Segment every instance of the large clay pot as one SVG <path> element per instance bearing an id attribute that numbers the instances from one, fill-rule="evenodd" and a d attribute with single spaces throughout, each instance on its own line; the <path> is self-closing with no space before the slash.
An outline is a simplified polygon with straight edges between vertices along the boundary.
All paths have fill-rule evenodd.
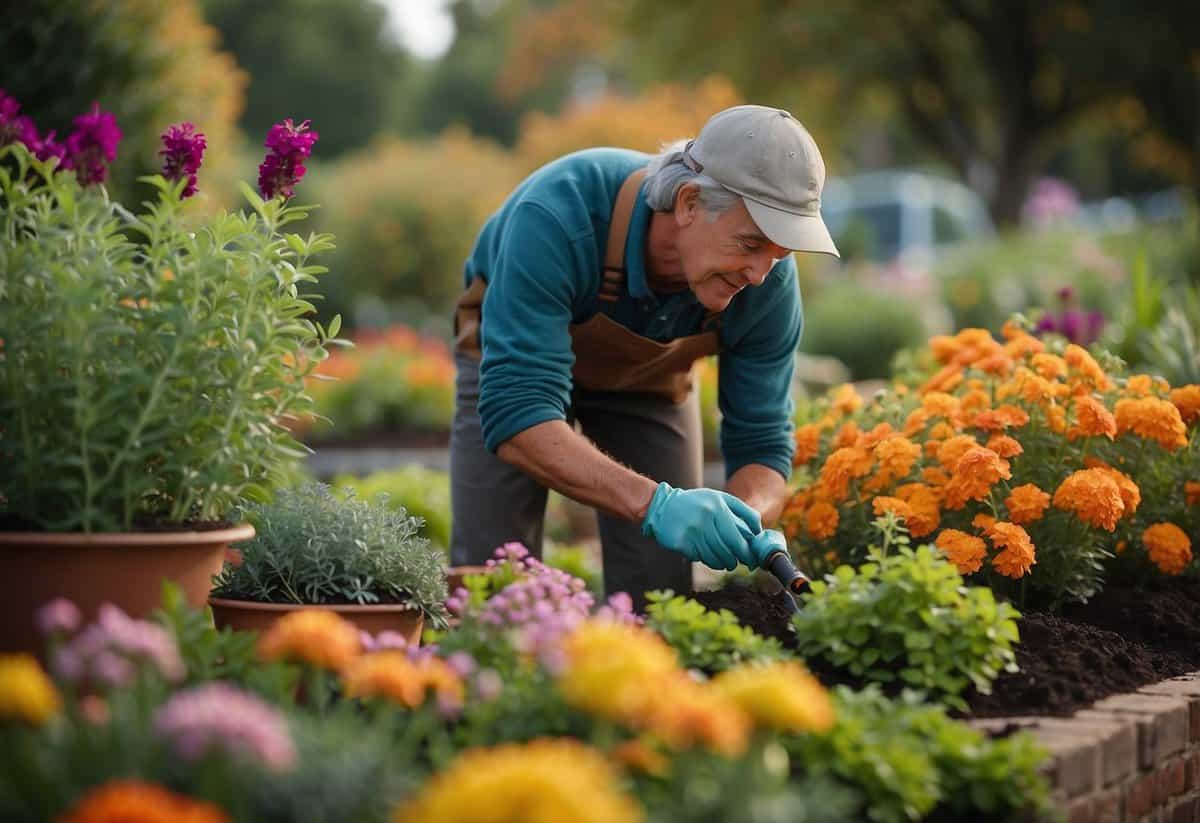
<path id="1" fill-rule="evenodd" d="M 213 611 L 214 622 L 217 628 L 229 627 L 235 630 L 264 632 L 277 620 L 286 614 L 303 609 L 316 609 L 332 611 L 356 625 L 359 629 L 374 636 L 386 630 L 400 633 L 410 645 L 419 645 L 423 625 L 423 614 L 420 610 L 397 604 L 369 605 L 308 605 L 269 603 L 219 598 L 212 597 L 207 600 Z"/>
<path id="2" fill-rule="evenodd" d="M 56 597 L 68 598 L 79 607 L 86 621 L 94 618 L 101 603 L 111 602 L 135 618 L 145 618 L 162 605 L 162 581 L 168 579 L 179 586 L 188 605 L 202 609 L 211 589 L 213 576 L 221 570 L 228 544 L 249 540 L 256 532 L 249 523 L 229 528 L 205 531 L 180 531 L 113 533 L 0 532 L 0 579 L 5 587 L 0 599 L 0 651 L 24 651 L 41 654 L 45 644 L 34 626 L 35 610 Z"/>

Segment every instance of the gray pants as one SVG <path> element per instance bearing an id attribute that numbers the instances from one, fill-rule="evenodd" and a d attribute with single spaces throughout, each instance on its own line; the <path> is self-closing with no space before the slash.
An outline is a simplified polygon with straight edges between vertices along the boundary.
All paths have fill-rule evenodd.
<path id="1" fill-rule="evenodd" d="M 451 562 L 457 566 L 483 563 L 497 547 L 508 541 L 519 541 L 540 558 L 548 489 L 523 472 L 485 450 L 477 407 L 479 390 L 477 361 L 457 352 L 456 406 L 451 435 L 450 460 L 452 515 Z M 664 481 L 678 488 L 696 488 L 702 484 L 702 434 L 697 392 L 680 406 L 651 395 L 616 392 L 608 393 L 577 391 L 570 414 L 585 436 L 616 461 L 656 481 Z M 690 561 L 640 533 L 640 524 L 597 512 L 603 555 L 603 577 L 607 594 L 623 591 L 633 596 L 635 610 L 644 610 L 644 591 L 669 588 L 681 595 L 692 591 Z"/>

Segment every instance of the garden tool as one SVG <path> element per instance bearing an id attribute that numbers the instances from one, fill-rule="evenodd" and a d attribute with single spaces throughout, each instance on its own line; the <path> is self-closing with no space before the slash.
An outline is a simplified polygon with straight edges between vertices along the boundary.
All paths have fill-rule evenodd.
<path id="1" fill-rule="evenodd" d="M 780 550 L 775 550 L 769 554 L 763 563 L 763 568 L 768 571 L 778 579 L 783 588 L 783 597 L 790 612 L 794 613 L 798 612 L 799 608 L 796 602 L 796 597 L 805 591 L 810 582 L 808 578 L 796 568 L 787 552 Z"/>

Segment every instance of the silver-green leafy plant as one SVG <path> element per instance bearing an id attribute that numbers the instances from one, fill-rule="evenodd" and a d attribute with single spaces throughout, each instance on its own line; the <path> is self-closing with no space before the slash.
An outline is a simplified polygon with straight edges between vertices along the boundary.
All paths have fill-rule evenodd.
<path id="1" fill-rule="evenodd" d="M 870 561 L 856 568 L 844 565 L 812 584 L 797 615 L 793 617 L 799 652 L 806 657 L 816 656 L 864 681 L 899 685 L 959 709 L 967 708 L 962 694 L 970 685 L 986 695 L 1001 671 L 1016 671 L 1014 645 L 1018 642 L 1017 611 L 1006 602 L 997 602 L 990 588 L 965 585 L 956 569 L 932 545 L 913 548 L 902 544 L 889 555 L 873 549 Z"/>
<path id="2" fill-rule="evenodd" d="M 247 506 L 246 514 L 257 530 L 253 539 L 237 545 L 243 555 L 239 566 L 227 562 L 214 581 L 213 596 L 261 602 L 307 604 L 402 604 L 422 611 L 435 627 L 445 627 L 447 590 L 442 553 L 420 534 L 423 521 L 389 505 L 384 495 L 370 501 L 357 498 L 351 490 L 339 497 L 324 483 L 313 482 L 278 490 L 270 502 Z"/>
<path id="3" fill-rule="evenodd" d="M 325 271 L 309 258 L 333 247 L 330 235 L 286 233 L 283 228 L 307 215 L 280 196 L 265 201 L 243 184 L 251 209 L 194 218 L 182 208 L 180 194 L 187 182 L 144 177 L 159 193 L 138 215 L 109 200 L 102 187 L 81 188 L 74 176 L 37 160 L 19 143 L 0 151 L 0 516 L 25 526 L 60 531 L 120 531 L 222 521 L 242 499 L 261 499 L 303 452 L 281 422 L 312 407 L 304 379 L 337 341 L 338 321 L 326 329 L 310 318 L 315 310 L 303 290 Z"/>

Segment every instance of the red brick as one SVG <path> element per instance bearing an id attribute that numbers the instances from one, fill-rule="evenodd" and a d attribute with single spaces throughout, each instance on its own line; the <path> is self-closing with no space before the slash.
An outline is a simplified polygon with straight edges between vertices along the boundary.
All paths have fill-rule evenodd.
<path id="1" fill-rule="evenodd" d="M 1192 791 L 1200 788 L 1200 750 L 1192 753 L 1186 760 L 1186 764 L 1185 791 Z"/>
<path id="2" fill-rule="evenodd" d="M 1126 795 L 1126 819 L 1135 820 L 1147 814 L 1154 808 L 1157 779 L 1155 774 L 1151 773 L 1136 780 L 1128 789 Z"/>
<path id="3" fill-rule="evenodd" d="M 1121 823 L 1121 795 L 1119 789 L 1103 793 L 1078 798 L 1067 808 L 1067 823 Z"/>
<path id="4" fill-rule="evenodd" d="M 1169 799 L 1184 792 L 1186 780 L 1186 761 L 1182 759 L 1176 759 L 1164 765 L 1155 772 L 1157 778 L 1156 789 L 1156 805 L 1161 805 Z"/>
<path id="5" fill-rule="evenodd" d="M 1099 711 L 1137 719 L 1139 728 L 1139 758 L 1142 769 L 1153 769 L 1169 756 L 1182 751 L 1187 747 L 1189 733 L 1190 707 L 1187 698 L 1172 696 L 1133 693 L 1111 697 L 1097 702 L 1093 707 Z"/>
<path id="6" fill-rule="evenodd" d="M 1164 819 L 1169 823 L 1197 823 L 1200 819 L 1200 798 L 1195 798 L 1186 799 L 1171 807 Z"/>

